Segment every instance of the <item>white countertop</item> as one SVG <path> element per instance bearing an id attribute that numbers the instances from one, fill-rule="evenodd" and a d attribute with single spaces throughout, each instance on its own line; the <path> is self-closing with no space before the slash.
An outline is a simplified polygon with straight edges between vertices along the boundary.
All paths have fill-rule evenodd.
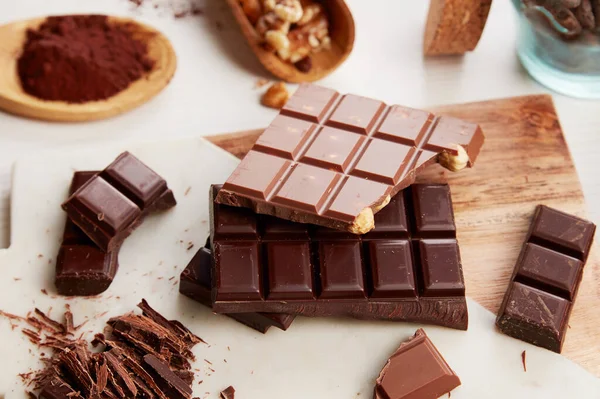
<path id="1" fill-rule="evenodd" d="M 125 115 L 104 121 L 84 124 L 55 124 L 32 121 L 0 113 L 0 247 L 8 246 L 10 174 L 11 165 L 18 158 L 35 150 L 71 146 L 91 147 L 116 142 L 166 137 L 207 135 L 266 126 L 276 113 L 259 105 L 260 90 L 253 89 L 255 82 L 262 77 L 268 77 L 244 41 L 223 0 L 199 0 L 205 11 L 202 16 L 174 19 L 171 11 L 151 8 L 153 3 L 168 4 L 168 0 L 147 1 L 150 7 L 135 10 L 129 0 L 22 0 L 0 2 L 0 24 L 47 14 L 80 13 L 106 13 L 136 16 L 163 31 L 172 41 L 179 57 L 179 67 L 174 79 L 164 92 L 151 102 Z M 515 55 L 516 19 L 509 0 L 498 0 L 494 2 L 484 36 L 475 52 L 457 58 L 423 59 L 421 50 L 422 34 L 427 11 L 427 1 L 347 0 L 356 19 L 357 35 L 354 51 L 345 64 L 320 83 L 344 92 L 352 92 L 381 99 L 389 103 L 396 103 L 419 107 L 549 92 L 530 78 L 520 65 Z M 565 134 L 581 180 L 592 220 L 600 223 L 600 179 L 594 158 L 600 145 L 600 102 L 577 100 L 554 94 L 554 98 Z M 188 4 L 187 0 L 170 1 Z"/>

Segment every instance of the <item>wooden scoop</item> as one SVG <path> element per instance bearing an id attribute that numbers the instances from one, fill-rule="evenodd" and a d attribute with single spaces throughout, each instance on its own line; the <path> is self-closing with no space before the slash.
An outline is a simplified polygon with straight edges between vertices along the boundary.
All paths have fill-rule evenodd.
<path id="1" fill-rule="evenodd" d="M 352 15 L 344 0 L 323 0 L 322 4 L 328 14 L 330 25 L 331 48 L 327 50 L 322 50 L 311 55 L 312 67 L 308 73 L 300 72 L 292 63 L 282 60 L 273 51 L 268 51 L 262 46 L 263 40 L 249 21 L 240 4 L 240 0 L 227 0 L 235 18 L 240 26 L 243 33 L 255 54 L 266 69 L 280 79 L 291 83 L 312 82 L 323 78 L 335 70 L 338 66 L 342 64 L 352 51 L 355 37 L 355 27 Z"/>
<path id="2" fill-rule="evenodd" d="M 80 104 L 73 104 L 60 101 L 52 101 L 42 100 L 30 95 L 23 91 L 17 71 L 17 60 L 21 53 L 26 37 L 27 28 L 37 29 L 46 18 L 39 18 L 16 22 L 0 26 L 0 109 L 7 112 L 30 118 L 52 121 L 71 122 L 78 122 L 102 119 L 114 116 L 128 111 L 146 102 L 156 95 L 169 83 L 175 72 L 177 62 L 174 50 L 168 39 L 162 34 L 151 27 L 128 18 L 110 17 L 109 21 L 116 23 L 129 24 L 134 27 L 133 36 L 137 39 L 147 43 L 149 57 L 155 61 L 154 69 L 144 77 L 132 83 L 128 88 L 108 99 Z"/>

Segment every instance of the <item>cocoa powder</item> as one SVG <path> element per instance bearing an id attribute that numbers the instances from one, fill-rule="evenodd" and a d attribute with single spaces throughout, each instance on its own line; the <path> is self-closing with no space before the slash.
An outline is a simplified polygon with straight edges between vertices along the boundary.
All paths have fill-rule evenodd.
<path id="1" fill-rule="evenodd" d="M 152 70 L 155 62 L 148 57 L 147 47 L 145 43 L 134 38 L 129 25 L 110 22 L 106 16 L 98 15 L 53 16 L 47 18 L 37 30 L 28 30 L 25 44 L 17 65 L 22 87 L 25 92 L 42 99 L 72 103 L 82 103 L 107 99 L 120 92 Z"/>

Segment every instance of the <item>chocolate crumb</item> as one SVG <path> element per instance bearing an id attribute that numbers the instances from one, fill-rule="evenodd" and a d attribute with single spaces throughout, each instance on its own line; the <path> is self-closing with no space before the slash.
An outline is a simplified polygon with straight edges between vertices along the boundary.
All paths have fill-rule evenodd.
<path id="1" fill-rule="evenodd" d="M 226 359 L 222 360 L 226 363 L 227 363 L 227 360 Z"/>
<path id="2" fill-rule="evenodd" d="M 187 188 L 184 193 L 184 196 L 187 196 L 191 190 L 191 186 L 187 187 Z"/>
<path id="3" fill-rule="evenodd" d="M 206 359 L 204 359 L 205 362 L 211 365 L 214 364 Z"/>
<path id="4" fill-rule="evenodd" d="M 18 277 L 14 277 L 13 280 L 16 281 L 21 281 L 22 279 Z"/>
<path id="5" fill-rule="evenodd" d="M 194 244 L 192 243 L 188 245 L 187 249 L 188 251 L 192 249 L 194 246 Z"/>
<path id="6" fill-rule="evenodd" d="M 523 350 L 522 354 L 521 355 L 522 361 L 524 372 L 527 372 L 526 361 L 526 350 Z"/>
<path id="7" fill-rule="evenodd" d="M 260 78 L 262 79 L 259 79 L 255 82 L 254 87 L 256 89 L 262 88 L 264 86 L 269 84 L 270 82 L 269 80 Z"/>
<path id="8" fill-rule="evenodd" d="M 44 295 L 48 295 L 48 293 L 46 289 L 41 289 L 41 291 Z"/>
<path id="9" fill-rule="evenodd" d="M 43 255 L 42 254 L 38 254 L 38 258 L 43 258 Z"/>
<path id="10" fill-rule="evenodd" d="M 233 386 L 230 386 L 220 392 L 220 398 L 223 399 L 234 399 L 235 394 L 235 390 Z"/>
<path id="11" fill-rule="evenodd" d="M 230 351 L 231 350 L 229 346 L 227 346 L 227 350 Z"/>

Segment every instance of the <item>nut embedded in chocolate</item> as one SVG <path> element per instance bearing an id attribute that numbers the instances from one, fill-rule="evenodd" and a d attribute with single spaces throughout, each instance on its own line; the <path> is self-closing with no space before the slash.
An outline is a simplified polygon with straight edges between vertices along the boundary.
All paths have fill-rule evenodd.
<path id="1" fill-rule="evenodd" d="M 289 99 L 278 115 L 264 132 L 225 183 L 217 198 L 220 203 L 251 208 L 258 213 L 271 215 L 297 222 L 315 224 L 360 234 L 366 233 L 373 228 L 372 216 L 386 204 L 386 200 L 414 182 L 418 173 L 430 164 L 437 162 L 452 170 L 457 170 L 473 164 L 484 142 L 483 132 L 476 124 L 445 116 L 437 117 L 428 112 L 395 105 L 389 106 L 380 101 L 354 95 L 341 95 L 333 90 L 313 85 L 302 84 Z"/>

